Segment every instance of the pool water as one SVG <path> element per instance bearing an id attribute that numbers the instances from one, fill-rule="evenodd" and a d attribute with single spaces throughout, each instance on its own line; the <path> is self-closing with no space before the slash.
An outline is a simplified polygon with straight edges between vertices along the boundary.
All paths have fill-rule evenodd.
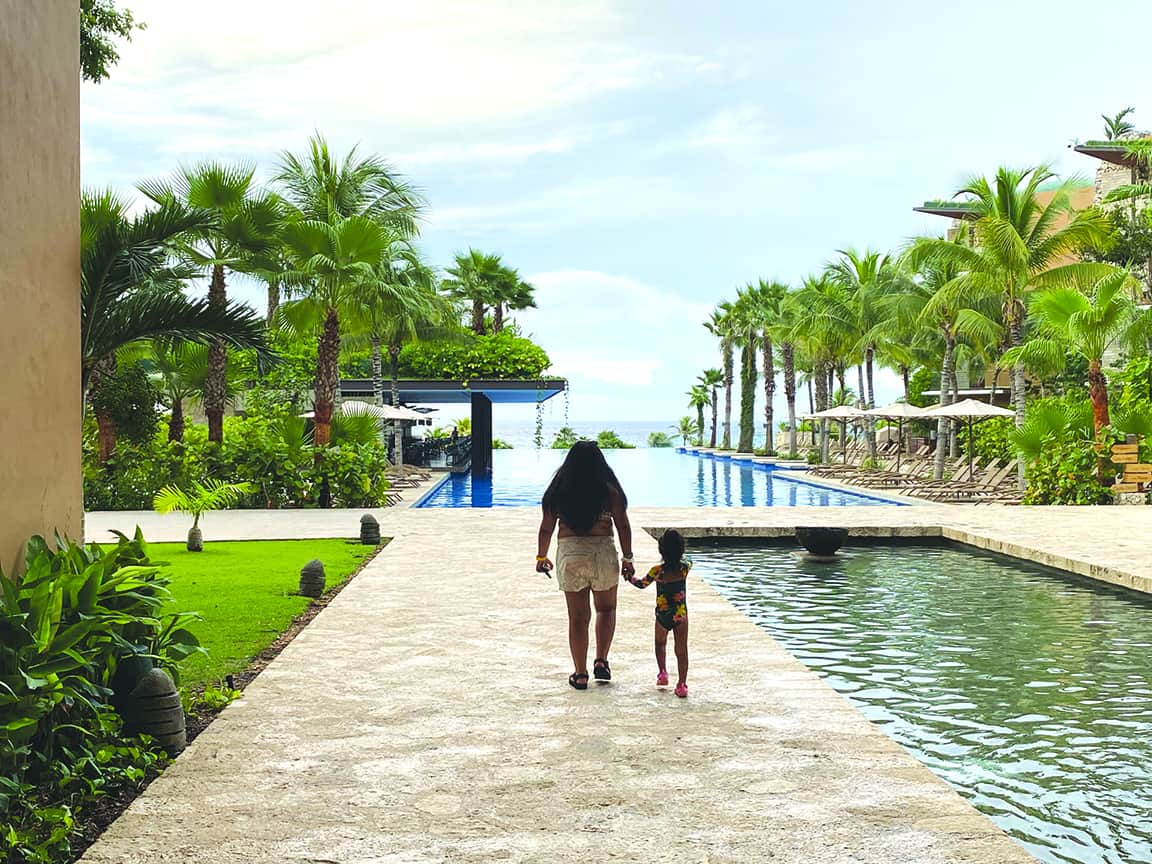
<path id="1" fill-rule="evenodd" d="M 696 571 L 893 737 L 1043 861 L 1112 864 L 1152 863 L 1152 603 L 1028 565 L 949 547 L 885 546 L 850 548 L 840 563 L 805 563 L 790 548 L 740 545 L 693 549 Z"/>
<path id="2" fill-rule="evenodd" d="M 820 506 L 893 505 L 884 499 L 845 492 L 804 482 L 801 472 L 778 470 L 748 462 L 679 453 L 667 447 L 629 450 L 604 451 L 627 494 L 631 505 L 661 507 Z M 478 480 L 466 475 L 451 477 L 417 504 L 421 507 L 505 507 L 538 506 L 544 489 L 563 460 L 566 450 L 496 450 L 491 478 Z"/>

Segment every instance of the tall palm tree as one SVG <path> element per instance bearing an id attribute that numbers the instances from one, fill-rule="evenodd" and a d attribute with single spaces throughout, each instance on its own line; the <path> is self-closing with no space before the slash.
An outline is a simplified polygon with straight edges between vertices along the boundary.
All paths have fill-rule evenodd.
<path id="1" fill-rule="evenodd" d="M 446 270 L 450 278 L 443 280 L 442 284 L 452 297 L 471 304 L 471 330 L 477 335 L 485 335 L 487 310 L 503 304 L 505 295 L 509 293 L 508 280 L 508 270 L 502 263 L 500 255 L 484 253 L 475 249 L 469 249 L 467 253 L 456 253 L 454 265 Z M 500 317 L 502 327 L 502 311 Z"/>
<path id="2" fill-rule="evenodd" d="M 1039 290 L 1028 298 L 1029 321 L 1034 324 L 1034 337 L 1008 352 L 1005 359 L 1009 362 L 1022 361 L 1026 366 L 1062 370 L 1069 354 L 1078 355 L 1088 361 L 1088 393 L 1092 407 L 1094 431 L 1098 433 L 1111 422 L 1106 378 L 1103 369 L 1103 357 L 1114 344 L 1144 344 L 1152 324 L 1152 312 L 1139 310 L 1135 299 L 1139 293 L 1139 283 L 1128 270 L 1103 265 L 1100 275 L 1082 286 Z"/>
<path id="3" fill-rule="evenodd" d="M 168 338 L 200 343 L 222 340 L 231 347 L 256 349 L 260 356 L 271 359 L 260 317 L 248 307 L 232 302 L 220 307 L 203 299 L 189 299 L 178 286 L 192 273 L 170 265 L 171 253 L 183 234 L 205 231 L 216 219 L 211 213 L 189 209 L 172 201 L 129 218 L 128 203 L 110 191 L 84 193 L 81 198 L 81 271 L 80 294 L 82 391 L 86 395 L 97 367 L 127 345 L 155 338 Z"/>
<path id="4" fill-rule="evenodd" d="M 712 410 L 710 437 L 709 447 L 715 449 L 717 442 L 719 394 L 718 389 L 724 382 L 724 375 L 721 369 L 711 368 L 705 370 L 698 378 L 702 386 L 708 388 L 710 396 L 710 403 Z"/>
<path id="5" fill-rule="evenodd" d="M 788 416 L 789 438 L 789 454 L 796 454 L 798 445 L 797 436 L 796 407 L 797 378 L 796 369 L 796 345 L 793 333 L 797 319 L 795 295 L 788 286 L 781 285 L 785 292 L 778 305 L 773 321 L 767 325 L 766 330 L 780 350 L 783 385 Z"/>
<path id="6" fill-rule="evenodd" d="M 1072 211 L 1069 184 L 1058 187 L 1047 205 L 1038 200 L 1040 187 L 1056 176 L 1047 166 L 1041 166 L 1020 171 L 1001 167 L 993 179 L 975 177 L 956 193 L 970 201 L 975 219 L 973 230 L 975 245 L 970 247 L 943 240 L 923 241 L 920 255 L 934 256 L 956 268 L 962 274 L 950 282 L 953 294 L 980 302 L 983 298 L 996 297 L 1001 305 L 1001 316 L 1008 333 L 1009 348 L 1023 343 L 1027 294 L 1034 290 L 1090 280 L 1100 265 L 1072 259 L 1085 248 L 1101 248 L 1110 241 L 1111 225 L 1107 215 L 1095 210 Z M 1018 427 L 1024 424 L 1026 379 L 1022 358 L 1012 364 L 1012 395 Z M 1024 485 L 1023 465 L 1017 479 Z"/>
<path id="7" fill-rule="evenodd" d="M 764 408 L 766 442 L 765 447 L 769 454 L 774 454 L 774 401 L 776 385 L 776 367 L 774 350 L 777 339 L 777 329 L 784 312 L 784 307 L 789 288 L 780 282 L 761 280 L 751 292 L 754 313 L 760 333 L 760 343 L 765 403 Z M 793 379 L 793 411 L 795 383 Z"/>
<path id="8" fill-rule="evenodd" d="M 725 391 L 724 408 L 724 419 L 721 446 L 723 450 L 731 449 L 732 390 L 734 382 L 734 358 L 735 336 L 733 326 L 735 319 L 732 315 L 732 304 L 723 301 L 713 311 L 704 326 L 720 343 L 722 359 L 723 381 Z"/>
<path id="9" fill-rule="evenodd" d="M 740 348 L 741 387 L 740 412 L 740 427 L 737 452 L 752 452 L 754 448 L 755 426 L 755 393 L 758 374 L 757 365 L 757 353 L 761 342 L 760 319 L 754 286 L 747 286 L 739 290 L 731 313 L 734 344 Z"/>
<path id="10" fill-rule="evenodd" d="M 253 259 L 273 246 L 282 216 L 278 198 L 258 188 L 254 181 L 255 164 L 230 165 L 207 161 L 191 167 L 182 167 L 171 180 L 142 182 L 137 188 L 156 203 L 179 202 L 189 208 L 207 211 L 217 218 L 201 231 L 184 233 L 180 250 L 195 266 L 210 275 L 208 301 L 216 309 L 227 307 L 226 277 L 228 272 L 248 270 Z M 208 424 L 208 441 L 222 442 L 223 420 L 227 399 L 226 388 L 227 347 L 224 341 L 218 339 L 209 349 L 204 408 Z"/>
<path id="11" fill-rule="evenodd" d="M 683 445 L 687 445 L 694 440 L 698 440 L 700 433 L 700 428 L 690 416 L 685 416 L 680 419 L 677 425 L 672 427 L 675 431 L 675 436 L 680 438 Z"/>
<path id="12" fill-rule="evenodd" d="M 162 396 L 168 401 L 170 412 L 168 439 L 171 443 L 183 441 L 185 427 L 184 402 L 189 399 L 202 398 L 207 377 L 209 347 L 164 339 L 155 339 L 146 362 L 151 371 L 151 376 Z"/>
<path id="13" fill-rule="evenodd" d="M 811 366 L 811 378 L 815 391 L 815 410 L 821 411 L 831 407 L 833 376 L 844 367 L 844 359 L 854 342 L 851 318 L 828 311 L 843 307 L 844 288 L 829 279 L 826 274 L 807 277 L 795 295 L 796 307 L 805 311 L 798 315 L 791 334 L 794 341 L 802 350 Z M 828 461 L 828 421 L 820 421 L 820 441 L 821 461 Z M 841 391 L 846 389 L 841 381 Z"/>
<path id="14" fill-rule="evenodd" d="M 690 390 L 687 394 L 689 398 L 689 406 L 693 408 L 697 411 L 697 426 L 699 433 L 698 445 L 702 445 L 702 440 L 704 425 L 704 408 L 710 404 L 710 395 L 708 387 L 703 384 L 692 385 Z"/>
<path id="15" fill-rule="evenodd" d="M 331 223 L 311 220 L 289 222 L 283 229 L 282 237 L 290 268 L 284 277 L 301 296 L 282 305 L 281 314 L 297 331 L 311 329 L 319 325 L 317 370 L 314 388 L 314 444 L 327 447 L 331 436 L 331 423 L 339 382 L 340 310 L 359 309 L 366 286 L 373 284 L 394 240 L 380 224 L 368 217 L 354 216 Z"/>
<path id="16" fill-rule="evenodd" d="M 497 284 L 493 307 L 492 332 L 499 333 L 503 330 L 506 311 L 517 311 L 536 307 L 534 295 L 535 287 L 522 279 L 516 269 L 509 267 L 501 267 L 501 277 Z"/>

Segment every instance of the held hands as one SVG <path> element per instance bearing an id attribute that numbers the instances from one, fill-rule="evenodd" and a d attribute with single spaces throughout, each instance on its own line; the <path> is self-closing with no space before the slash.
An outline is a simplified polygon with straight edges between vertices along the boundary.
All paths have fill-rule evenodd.
<path id="1" fill-rule="evenodd" d="M 636 573 L 634 563 L 632 560 L 626 558 L 622 560 L 621 569 L 621 574 L 624 579 L 631 582 Z"/>

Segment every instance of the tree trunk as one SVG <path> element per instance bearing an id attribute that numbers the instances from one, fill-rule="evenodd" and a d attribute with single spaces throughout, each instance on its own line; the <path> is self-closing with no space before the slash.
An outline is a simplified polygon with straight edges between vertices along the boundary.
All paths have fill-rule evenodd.
<path id="1" fill-rule="evenodd" d="M 952 423 L 949 438 L 949 455 L 953 460 L 959 457 L 959 434 L 962 427 L 962 422 L 958 420 Z M 953 365 L 950 385 L 952 394 L 950 404 L 954 404 L 959 401 L 959 390 L 958 377 L 955 362 Z"/>
<path id="2" fill-rule="evenodd" d="M 718 412 L 719 408 L 718 404 L 719 396 L 719 391 L 717 385 L 712 385 L 712 397 L 711 401 L 712 413 L 710 441 L 709 447 L 715 450 L 717 442 Z"/>
<path id="3" fill-rule="evenodd" d="M 280 300 L 281 292 L 279 280 L 274 279 L 267 282 L 267 302 L 266 325 L 270 327 L 280 304 Z"/>
<path id="4" fill-rule="evenodd" d="M 401 346 L 397 345 L 390 345 L 388 349 L 390 365 L 391 405 L 398 408 L 400 403 L 398 379 L 399 357 Z M 393 420 L 394 464 L 399 465 L 403 464 L 403 426 L 400 420 Z"/>
<path id="5" fill-rule="evenodd" d="M 185 421 L 182 398 L 177 397 L 172 399 L 171 415 L 169 423 L 168 442 L 179 442 L 183 440 L 185 428 Z"/>
<path id="6" fill-rule="evenodd" d="M 1109 402 L 1106 379 L 1102 371 L 1101 359 L 1094 359 L 1089 362 L 1088 379 L 1088 387 L 1093 413 L 1094 432 L 1098 435 L 1102 428 L 1110 424 Z"/>
<path id="7" fill-rule="evenodd" d="M 789 455 L 794 456 L 797 452 L 796 405 L 796 387 L 794 361 L 794 349 L 792 343 L 785 343 L 782 347 L 782 352 L 784 387 L 788 415 L 789 435 Z"/>
<path id="8" fill-rule="evenodd" d="M 96 417 L 98 432 L 98 460 L 102 465 L 114 454 L 117 441 L 117 425 L 110 415 L 96 413 Z"/>
<path id="9" fill-rule="evenodd" d="M 867 446 L 867 452 L 870 459 L 876 459 L 876 442 L 874 426 L 874 421 L 870 418 L 862 418 L 860 422 Z M 857 364 L 858 376 L 858 383 L 860 390 L 860 394 L 857 400 L 858 407 L 867 407 L 864 396 L 865 392 L 864 368 L 863 364 Z"/>
<path id="10" fill-rule="evenodd" d="M 730 343 L 725 343 L 723 347 L 723 356 L 725 397 L 724 418 L 722 441 L 722 448 L 726 450 L 731 449 L 731 426 L 732 404 L 732 392 L 734 381 L 734 363 L 733 348 Z"/>
<path id="11" fill-rule="evenodd" d="M 770 455 L 774 455 L 775 451 L 774 442 L 774 403 L 775 383 L 774 347 L 771 339 L 766 334 L 762 339 L 762 352 L 765 404 L 764 409 L 766 438 L 765 443 L 765 450 Z"/>
<path id="12" fill-rule="evenodd" d="M 755 345 L 749 340 L 741 349 L 741 361 L 740 428 L 737 452 L 748 453 L 753 451 L 755 418 L 754 412 L 755 389 L 757 374 Z"/>
<path id="13" fill-rule="evenodd" d="M 954 361 L 955 337 L 949 330 L 944 330 L 945 347 L 942 364 L 940 393 L 942 406 L 951 404 L 951 393 L 947 383 L 951 380 Z M 947 448 L 951 426 L 951 421 L 947 418 L 940 418 L 938 422 L 936 448 L 934 456 L 934 478 L 940 481 L 943 477 Z"/>
<path id="14" fill-rule="evenodd" d="M 493 308 L 492 330 L 493 334 L 502 332 L 504 321 L 504 307 L 502 302 L 497 302 Z"/>
<path id="15" fill-rule="evenodd" d="M 815 403 L 813 389 L 813 377 L 816 373 L 814 372 L 807 377 L 806 386 L 808 396 L 809 408 L 809 414 L 815 413 Z M 816 427 L 812 421 L 808 421 L 810 424 L 810 443 L 813 447 L 817 445 Z"/>
<path id="16" fill-rule="evenodd" d="M 328 446 L 331 436 L 331 421 L 339 385 L 339 321 L 338 310 L 334 307 L 328 307 L 318 346 L 317 375 L 315 382 L 314 415 L 314 445 L 318 447 Z"/>
<path id="17" fill-rule="evenodd" d="M 867 387 L 867 396 L 864 404 L 866 408 L 871 409 L 876 408 L 874 390 L 874 362 L 875 350 L 870 345 L 865 351 L 865 367 Z M 864 427 L 867 441 L 869 456 L 875 459 L 877 451 L 877 434 L 875 419 L 867 418 Z"/>
<path id="18" fill-rule="evenodd" d="M 227 352 L 224 342 L 218 339 L 211 344 L 208 351 L 206 376 L 203 402 L 208 425 L 208 441 L 221 443 L 223 439 L 223 420 L 227 397 L 226 386 Z M 227 302 L 223 265 L 217 264 L 213 266 L 208 296 L 208 302 L 211 307 L 220 310 L 226 306 Z"/>
<path id="19" fill-rule="evenodd" d="M 377 404 L 384 405 L 383 392 L 382 367 L 382 345 L 379 337 L 373 335 L 371 346 L 371 355 L 373 390 L 373 397 Z"/>
<path id="20" fill-rule="evenodd" d="M 816 411 L 822 411 L 828 407 L 829 397 L 829 385 L 832 373 L 832 369 L 826 369 L 826 364 L 819 362 L 814 365 Z M 822 463 L 827 463 L 828 459 L 829 439 L 827 420 L 819 420 L 819 440 L 820 458 Z"/>
<path id="21" fill-rule="evenodd" d="M 1014 423 L 1017 428 L 1023 427 L 1025 420 L 1025 393 L 1026 387 L 1025 368 L 1022 359 L 1013 364 L 1012 375 L 1012 396 L 1015 413 Z M 1010 347 L 1018 347 L 1022 342 L 1022 311 L 1012 306 L 1009 323 Z M 1022 491 L 1026 488 L 1025 467 L 1024 460 L 1018 460 L 1018 487 Z"/>
<path id="22" fill-rule="evenodd" d="M 485 331 L 485 304 L 480 300 L 474 298 L 472 309 L 472 330 L 477 335 L 484 335 Z"/>
<path id="23" fill-rule="evenodd" d="M 903 385 L 904 397 L 906 402 L 910 397 L 910 367 L 906 365 L 901 365 L 900 367 Z"/>
<path id="24" fill-rule="evenodd" d="M 697 404 L 698 419 L 696 442 L 697 446 L 701 446 L 702 444 L 705 425 L 704 418 L 704 408 L 703 403 Z"/>
<path id="25" fill-rule="evenodd" d="M 843 398 L 847 398 L 846 377 L 846 371 L 845 367 L 842 363 L 838 363 L 835 367 L 840 396 Z M 846 424 L 840 423 L 838 432 L 840 449 L 843 451 L 846 445 Z M 835 403 L 839 400 L 833 400 Z M 831 404 L 827 407 L 833 407 Z M 830 384 L 830 390 L 832 389 Z"/>

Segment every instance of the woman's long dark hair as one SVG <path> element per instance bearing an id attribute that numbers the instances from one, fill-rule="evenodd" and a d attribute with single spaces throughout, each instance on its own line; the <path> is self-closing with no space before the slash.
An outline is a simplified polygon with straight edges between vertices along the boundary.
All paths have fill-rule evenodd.
<path id="1" fill-rule="evenodd" d="M 555 515 L 577 534 L 589 532 L 609 506 L 612 491 L 619 493 L 623 506 L 627 508 L 627 499 L 614 472 L 608 464 L 598 445 L 592 441 L 578 441 L 570 449 L 562 465 L 555 473 L 543 497 L 542 505 L 545 511 Z"/>

